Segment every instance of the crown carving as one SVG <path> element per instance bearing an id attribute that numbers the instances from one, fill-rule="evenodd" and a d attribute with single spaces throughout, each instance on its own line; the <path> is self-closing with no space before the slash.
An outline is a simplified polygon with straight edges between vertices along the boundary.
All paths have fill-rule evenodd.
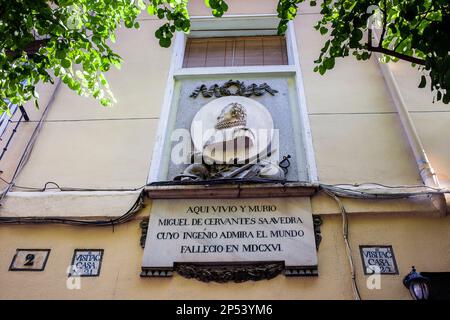
<path id="1" fill-rule="evenodd" d="M 247 121 L 247 114 L 244 106 L 238 103 L 234 102 L 235 103 L 231 103 L 222 109 L 221 114 L 218 116 L 216 126 L 215 124 L 215 129 L 223 129 L 235 127 L 240 126 L 246 126 Z"/>

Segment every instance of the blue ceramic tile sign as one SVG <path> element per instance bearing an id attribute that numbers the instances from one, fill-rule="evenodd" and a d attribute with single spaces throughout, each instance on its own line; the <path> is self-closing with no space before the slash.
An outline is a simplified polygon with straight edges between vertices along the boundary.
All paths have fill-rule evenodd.
<path id="1" fill-rule="evenodd" d="M 103 255 L 103 249 L 75 249 L 74 253 L 71 266 L 71 270 L 69 276 L 94 277 L 99 276 L 100 272 Z"/>

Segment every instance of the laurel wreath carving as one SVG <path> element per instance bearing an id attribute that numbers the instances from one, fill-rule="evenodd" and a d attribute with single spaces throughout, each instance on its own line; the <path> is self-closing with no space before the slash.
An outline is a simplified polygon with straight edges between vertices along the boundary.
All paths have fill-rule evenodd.
<path id="1" fill-rule="evenodd" d="M 257 264 L 247 265 L 232 265 L 226 266 L 222 265 L 218 266 L 208 266 L 192 264 L 177 264 L 175 267 L 175 271 L 180 275 L 186 278 L 190 279 L 194 278 L 203 282 L 210 282 L 212 281 L 220 283 L 224 283 L 232 281 L 238 283 L 244 282 L 250 280 L 255 281 L 272 279 L 284 271 L 284 264 L 280 262 L 280 263 Z"/>
<path id="2" fill-rule="evenodd" d="M 221 86 L 217 84 L 212 85 L 208 88 L 205 84 L 203 84 L 195 89 L 190 96 L 195 99 L 201 93 L 204 98 L 218 97 L 229 96 L 243 96 L 248 97 L 253 95 L 258 96 L 263 96 L 266 92 L 273 96 L 279 91 L 273 89 L 266 83 L 258 85 L 253 83 L 247 86 L 242 82 L 238 80 L 230 80 Z M 230 89 L 234 87 L 234 91 Z"/>

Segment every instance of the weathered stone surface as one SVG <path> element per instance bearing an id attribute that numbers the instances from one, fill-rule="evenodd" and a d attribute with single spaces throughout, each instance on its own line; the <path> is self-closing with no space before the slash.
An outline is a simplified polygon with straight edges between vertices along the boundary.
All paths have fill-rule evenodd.
<path id="1" fill-rule="evenodd" d="M 313 222 L 309 198 L 274 198 L 270 199 L 201 200 L 154 200 L 151 213 L 143 261 L 143 268 L 164 268 L 173 267 L 174 262 L 211 263 L 282 261 L 286 268 L 293 267 L 309 267 L 317 265 L 316 249 Z"/>
<path id="2" fill-rule="evenodd" d="M 251 96 L 250 99 L 262 104 L 270 114 L 273 120 L 273 125 L 275 129 L 279 130 L 279 145 L 277 146 L 280 157 L 277 161 L 282 161 L 282 156 L 291 155 L 292 159 L 286 179 L 290 181 L 308 181 L 308 177 L 306 163 L 307 163 L 302 141 L 303 140 L 301 131 L 297 131 L 295 122 L 297 118 L 295 107 L 292 100 L 292 94 L 290 86 L 290 79 L 285 77 L 251 77 L 242 76 L 232 79 L 242 81 L 249 85 L 256 82 L 258 84 L 266 82 L 272 89 L 279 91 L 274 96 L 267 94 L 260 96 Z M 177 106 L 173 121 L 170 125 L 171 128 L 176 129 L 184 128 L 189 130 L 196 114 L 202 107 L 216 98 L 205 98 L 201 95 L 195 99 L 189 97 L 194 90 L 201 84 L 209 86 L 230 80 L 229 76 L 223 77 L 218 76 L 207 80 L 205 79 L 200 80 L 196 79 L 184 79 L 180 81 L 179 95 L 176 100 Z M 168 157 L 167 173 L 161 176 L 161 180 L 173 180 L 174 177 L 181 174 L 186 167 L 186 164 L 174 164 Z M 174 146 L 178 144 L 180 140 L 176 139 L 169 143 L 168 150 L 172 150 Z M 170 151 L 166 151 L 170 155 Z"/>

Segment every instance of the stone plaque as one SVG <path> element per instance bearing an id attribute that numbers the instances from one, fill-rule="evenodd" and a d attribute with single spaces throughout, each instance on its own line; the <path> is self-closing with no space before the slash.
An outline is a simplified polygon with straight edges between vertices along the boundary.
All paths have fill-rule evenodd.
<path id="1" fill-rule="evenodd" d="M 42 271 L 44 270 L 50 253 L 50 249 L 17 249 L 10 266 L 9 271 Z"/>
<path id="2" fill-rule="evenodd" d="M 309 198 L 269 198 L 267 199 L 253 199 L 169 200 L 153 200 L 143 260 L 143 270 L 153 270 L 159 275 L 158 271 L 167 271 L 166 275 L 170 275 L 176 263 L 189 263 L 199 265 L 221 265 L 277 262 L 283 264 L 285 275 L 317 275 L 317 257 L 313 222 Z M 308 270 L 307 274 L 300 270 Z"/>
<path id="3" fill-rule="evenodd" d="M 374 273 L 385 274 L 398 274 L 398 269 L 395 258 L 392 246 L 362 245 L 364 246 L 360 246 L 360 250 L 363 266 L 364 272 L 367 276 Z"/>
<path id="4" fill-rule="evenodd" d="M 94 277 L 99 276 L 100 272 L 104 249 L 75 249 L 73 257 L 70 271 L 69 276 Z"/>

